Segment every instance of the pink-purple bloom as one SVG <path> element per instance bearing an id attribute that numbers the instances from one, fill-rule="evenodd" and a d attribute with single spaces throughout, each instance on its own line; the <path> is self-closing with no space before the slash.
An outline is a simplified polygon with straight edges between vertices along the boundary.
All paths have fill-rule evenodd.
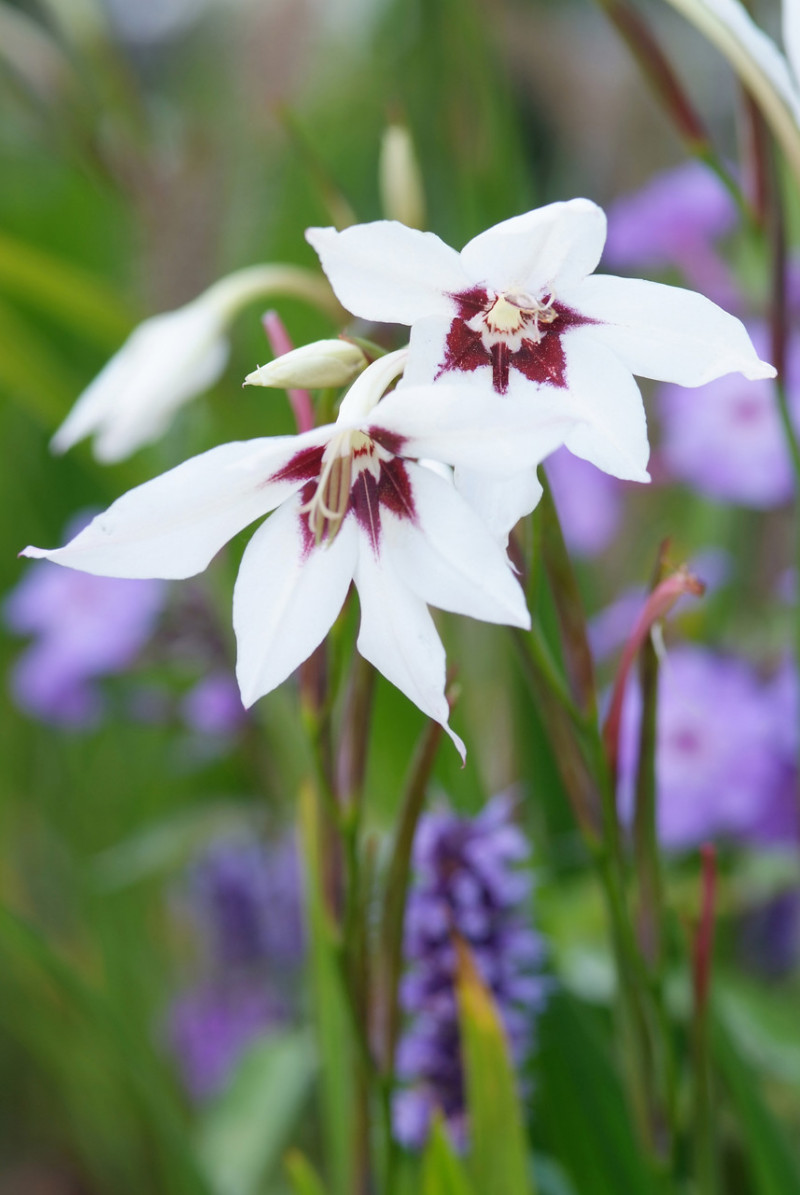
<path id="1" fill-rule="evenodd" d="M 733 199 L 719 179 L 709 168 L 698 162 L 689 162 L 655 175 L 638 191 L 617 199 L 608 210 L 608 233 L 603 259 L 605 266 L 617 269 L 660 269 L 674 267 L 697 289 L 727 307 L 739 308 L 741 300 L 727 267 L 715 248 L 715 243 L 733 230 L 737 217 Z"/>
<path id="2" fill-rule="evenodd" d="M 247 713 L 242 703 L 237 683 L 233 672 L 215 671 L 200 679 L 186 695 L 181 703 L 181 711 L 184 722 L 198 734 L 219 737 L 235 735 L 247 722 Z"/>
<path id="3" fill-rule="evenodd" d="M 103 709 L 104 699 L 98 682 L 101 677 L 117 674 L 130 667 L 150 639 L 165 602 L 167 587 L 161 580 L 127 580 L 87 575 L 59 568 L 44 560 L 29 566 L 18 585 L 8 594 L 3 611 L 6 624 L 19 635 L 32 636 L 33 642 L 19 655 L 10 675 L 11 690 L 18 706 L 33 716 L 57 724 L 76 727 L 94 724 Z"/>
<path id="4" fill-rule="evenodd" d="M 434 1110 L 441 1109 L 456 1147 L 464 1148 L 467 1134 L 463 1071 L 460 1053 L 453 936 L 456 931 L 469 946 L 483 978 L 492 991 L 506 1029 L 513 1059 L 520 1065 L 531 1050 L 536 1016 L 546 1001 L 549 981 L 541 974 L 545 951 L 542 939 L 532 928 L 528 905 L 531 888 L 531 874 L 521 867 L 529 858 L 528 842 L 512 821 L 513 801 L 506 795 L 498 795 L 474 819 L 445 812 L 432 813 L 421 818 L 413 849 L 414 880 L 406 909 L 405 950 L 409 968 L 402 985 L 401 1001 L 409 1021 L 398 1048 L 397 1067 L 402 1086 L 394 1102 L 394 1127 L 397 1138 L 410 1149 L 420 1149 L 425 1142 Z"/>
<path id="5" fill-rule="evenodd" d="M 747 661 L 686 644 L 670 650 L 660 670 L 656 764 L 658 834 L 665 848 L 688 849 L 707 839 L 730 837 L 750 838 L 771 795 L 779 791 L 783 770 L 775 749 L 775 725 L 773 705 L 766 687 Z M 622 724 L 618 797 L 623 818 L 630 821 L 632 813 L 641 701 L 636 685 L 631 685 L 626 696 Z"/>
<path id="6" fill-rule="evenodd" d="M 764 510 L 790 501 L 793 491 L 792 465 L 778 410 L 774 384 L 764 380 L 748 380 L 733 374 L 714 380 L 695 392 L 673 385 L 662 385 L 658 395 L 658 409 L 662 430 L 661 457 L 671 475 L 712 498 Z M 790 408 L 796 426 L 800 428 L 800 342 L 790 342 L 785 381 L 787 385 Z M 753 342 L 764 349 L 768 337 L 764 328 L 752 329 Z"/>

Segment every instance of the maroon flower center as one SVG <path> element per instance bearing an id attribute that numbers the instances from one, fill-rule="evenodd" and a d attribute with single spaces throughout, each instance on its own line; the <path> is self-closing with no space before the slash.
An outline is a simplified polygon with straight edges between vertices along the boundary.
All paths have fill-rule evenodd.
<path id="1" fill-rule="evenodd" d="M 572 328 L 597 322 L 558 302 L 551 293 L 535 297 L 514 292 L 494 293 L 482 287 L 476 287 L 468 291 L 451 295 L 458 307 L 458 313 L 452 321 L 445 343 L 445 357 L 436 374 L 437 379 L 447 372 L 471 372 L 486 366 L 491 367 L 493 388 L 499 394 L 507 394 L 511 367 L 515 368 L 533 383 L 566 388 L 566 361 L 562 340 L 563 335 Z"/>
<path id="2" fill-rule="evenodd" d="M 346 430 L 334 435 L 327 446 L 299 451 L 285 466 L 271 477 L 270 481 L 302 481 L 300 516 L 305 557 L 317 546 L 332 543 L 347 517 L 351 514 L 366 533 L 377 556 L 380 544 L 382 512 L 387 510 L 398 517 L 416 521 L 414 498 L 405 462 L 382 444 L 362 432 Z"/>

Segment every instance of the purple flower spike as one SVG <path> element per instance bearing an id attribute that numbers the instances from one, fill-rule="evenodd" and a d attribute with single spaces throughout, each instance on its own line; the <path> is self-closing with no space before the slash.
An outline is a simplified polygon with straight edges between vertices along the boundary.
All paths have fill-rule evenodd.
<path id="1" fill-rule="evenodd" d="M 491 989 L 504 1022 L 513 1059 L 519 1065 L 531 1050 L 535 1019 L 545 1003 L 549 982 L 541 973 L 545 953 L 543 941 L 531 927 L 527 906 L 531 885 L 530 875 L 518 867 L 529 855 L 528 843 L 511 820 L 513 803 L 506 795 L 495 796 L 476 819 L 440 812 L 422 817 L 412 851 L 415 879 L 409 895 L 405 924 L 405 953 L 410 966 L 401 988 L 401 1003 L 410 1020 L 398 1046 L 397 1071 L 403 1086 L 394 1101 L 394 1130 L 399 1141 L 412 1150 L 423 1147 L 435 1108 L 442 1109 L 454 1147 L 464 1149 L 467 1135 L 463 1073 L 460 1054 L 453 934 L 458 933 L 470 946 L 483 979 Z"/>
<path id="2" fill-rule="evenodd" d="M 165 601 L 167 586 L 160 580 L 126 580 L 95 576 L 59 568 L 44 560 L 30 565 L 22 579 L 5 601 L 4 616 L 7 625 L 18 634 L 34 636 L 34 642 L 21 654 L 11 674 L 11 689 L 18 706 L 42 720 L 70 726 L 86 726 L 96 721 L 102 709 L 102 696 L 95 682 L 102 676 L 120 673 L 130 666 L 150 638 Z"/>
<path id="3" fill-rule="evenodd" d="M 784 773 L 775 749 L 771 698 L 747 663 L 697 647 L 684 646 L 671 649 L 659 675 L 659 719 L 656 760 L 659 838 L 667 849 L 691 849 L 704 840 L 722 836 L 749 837 L 771 795 L 777 793 Z M 623 819 L 631 820 L 641 701 L 635 686 L 626 695 L 622 725 L 618 795 Z"/>
<path id="4" fill-rule="evenodd" d="M 615 537 L 622 519 L 622 485 L 617 479 L 598 469 L 589 462 L 562 448 L 547 458 L 546 465 L 547 476 L 553 492 L 567 546 L 578 556 L 593 557 L 603 552 Z"/>
<path id="5" fill-rule="evenodd" d="M 747 381 L 732 374 L 712 382 L 694 392 L 674 385 L 662 385 L 658 398 L 662 430 L 662 460 L 673 477 L 716 499 L 758 509 L 772 508 L 790 500 L 793 492 L 792 468 L 772 383 L 761 381 Z M 800 429 L 800 342 L 790 342 L 787 365 L 787 381 L 790 407 L 795 424 Z M 755 344 L 767 345 L 766 329 L 758 328 L 751 332 Z"/>
<path id="6" fill-rule="evenodd" d="M 741 298 L 726 266 L 713 247 L 715 241 L 732 231 L 736 222 L 736 210 L 733 200 L 715 174 L 701 163 L 690 162 L 657 175 L 636 193 L 619 198 L 608 211 L 608 232 L 603 262 L 610 269 L 677 267 L 692 285 L 723 305 L 736 308 L 741 306 Z"/>

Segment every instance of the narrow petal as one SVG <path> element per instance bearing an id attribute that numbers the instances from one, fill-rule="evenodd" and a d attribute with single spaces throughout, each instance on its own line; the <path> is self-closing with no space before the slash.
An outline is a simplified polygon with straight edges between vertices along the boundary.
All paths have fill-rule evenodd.
<path id="1" fill-rule="evenodd" d="M 458 467 L 474 469 L 497 476 L 515 473 L 537 464 L 563 443 L 575 420 L 573 411 L 549 400 L 540 403 L 537 396 L 540 389 L 527 382 L 527 394 L 522 401 L 498 395 L 476 375 L 468 375 L 457 384 L 443 382 L 421 387 L 400 387 L 381 401 L 371 418 L 370 432 L 376 439 L 390 441 L 398 454 L 414 458 L 427 457 Z"/>
<path id="2" fill-rule="evenodd" d="M 572 452 L 590 461 L 602 470 L 625 480 L 649 481 L 647 470 L 649 451 L 645 413 L 641 394 L 628 366 L 595 338 L 596 327 L 588 326 L 571 330 L 564 338 L 567 388 L 541 386 L 531 394 L 531 385 L 520 378 L 512 379 L 509 400 L 538 404 L 543 411 L 554 409 L 562 416 L 569 416 L 574 420 L 563 441 Z"/>
<path id="3" fill-rule="evenodd" d="M 468 243 L 462 252 L 462 261 L 474 282 L 484 282 L 495 290 L 518 290 L 536 295 L 544 289 L 557 289 L 578 283 L 594 270 L 600 261 L 606 234 L 606 220 L 602 209 L 588 199 L 580 198 L 545 206 L 505 221 L 480 234 Z"/>
<path id="4" fill-rule="evenodd" d="M 221 547 L 240 530 L 290 496 L 302 484 L 302 480 L 270 481 L 271 476 L 290 462 L 302 450 L 324 443 L 331 434 L 327 427 L 295 437 L 275 437 L 223 445 L 191 459 L 164 474 L 129 491 L 96 518 L 62 549 L 46 550 L 28 546 L 22 554 L 38 558 L 43 557 L 72 568 L 99 575 L 138 578 L 184 578 L 202 571 Z"/>
<path id="5" fill-rule="evenodd" d="M 696 292 L 649 281 L 596 274 L 579 285 L 562 301 L 599 322 L 590 329 L 593 337 L 613 351 L 634 374 L 693 387 L 733 372 L 739 372 L 751 380 L 775 376 L 773 366 L 760 361 L 742 322 Z"/>
<path id="6" fill-rule="evenodd" d="M 487 474 L 474 469 L 458 468 L 455 474 L 455 486 L 464 499 L 476 512 L 491 532 L 502 544 L 506 544 L 509 533 L 520 519 L 532 511 L 539 504 L 543 491 L 534 466 L 504 477 Z"/>
<path id="7" fill-rule="evenodd" d="M 438 608 L 490 622 L 530 628 L 530 618 L 523 592 L 502 547 L 453 485 L 422 466 L 408 464 L 418 521 L 387 519 L 385 554 L 391 553 L 393 567 L 419 597 Z"/>
<path id="8" fill-rule="evenodd" d="M 322 265 L 340 302 L 355 315 L 368 320 L 409 324 L 426 315 L 452 312 L 453 304 L 448 295 L 468 288 L 469 282 L 465 275 L 457 252 L 431 233 L 418 231 L 394 221 L 379 221 L 368 224 L 356 225 L 339 232 L 332 228 L 310 228 L 305 237 L 318 253 Z"/>
<path id="9" fill-rule="evenodd" d="M 347 519 L 332 543 L 308 550 L 299 512 L 301 499 L 295 495 L 258 528 L 245 551 L 234 591 L 233 621 L 237 639 L 237 676 L 244 704 L 248 707 L 285 680 L 321 643 L 344 604 L 356 563 L 357 535 L 354 519 Z"/>
<path id="10" fill-rule="evenodd" d="M 355 578 L 361 606 L 361 621 L 357 646 L 363 656 L 427 715 L 444 727 L 464 760 L 467 753 L 463 741 L 449 728 L 449 709 L 445 694 L 445 652 L 432 618 L 424 602 L 410 590 L 392 566 L 391 557 L 383 552 L 378 559 L 365 539 L 361 542 Z"/>

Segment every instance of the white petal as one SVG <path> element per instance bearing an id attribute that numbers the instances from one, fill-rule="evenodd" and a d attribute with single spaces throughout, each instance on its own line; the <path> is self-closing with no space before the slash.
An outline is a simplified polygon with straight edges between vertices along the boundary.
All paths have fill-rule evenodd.
<path id="1" fill-rule="evenodd" d="M 536 403 L 544 410 L 552 408 L 563 417 L 570 416 L 573 421 L 563 441 L 570 450 L 593 463 L 604 471 L 626 480 L 649 481 L 647 470 L 649 451 L 645 413 L 640 391 L 629 369 L 619 358 L 595 338 L 595 327 L 579 327 L 569 331 L 562 340 L 566 358 L 566 389 L 550 386 L 534 387 L 519 375 L 511 375 L 509 401 Z"/>
<path id="2" fill-rule="evenodd" d="M 290 496 L 302 483 L 298 481 L 269 481 L 272 475 L 286 465 L 299 450 L 327 442 L 331 428 L 321 428 L 301 436 L 273 437 L 219 446 L 126 493 L 95 519 L 65 547 L 48 551 L 32 547 L 24 549 L 23 556 L 43 557 L 72 568 L 99 575 L 138 578 L 184 578 L 202 571 L 221 547 L 240 530 Z"/>
<path id="3" fill-rule="evenodd" d="M 516 473 L 512 473 L 505 477 L 499 477 L 470 469 L 457 469 L 455 476 L 456 488 L 500 542 L 505 545 L 510 532 L 519 520 L 535 508 L 542 496 L 543 490 L 534 467 Z"/>
<path id="4" fill-rule="evenodd" d="M 599 321 L 591 330 L 593 336 L 613 351 L 635 374 L 688 386 L 699 386 L 728 373 L 739 372 L 751 380 L 775 376 L 772 365 L 760 361 L 743 324 L 705 297 L 693 291 L 643 280 L 596 275 L 587 279 L 568 296 L 562 296 L 565 302 L 583 314 Z"/>
<path id="5" fill-rule="evenodd" d="M 783 41 L 787 57 L 793 72 L 795 81 L 800 80 L 800 5 L 797 0 L 783 0 L 782 12 L 783 22 Z"/>
<path id="6" fill-rule="evenodd" d="M 536 295 L 543 289 L 555 290 L 578 283 L 595 269 L 601 257 L 606 235 L 606 219 L 602 209 L 588 199 L 577 199 L 551 204 L 505 221 L 480 234 L 467 244 L 462 252 L 464 266 L 475 282 L 484 282 L 496 290 L 516 289 Z"/>
<path id="7" fill-rule="evenodd" d="M 392 563 L 411 589 L 428 603 L 445 610 L 490 622 L 529 628 L 530 618 L 523 592 L 502 547 L 454 486 L 423 467 L 407 464 L 417 516 L 416 524 L 406 519 L 386 519 L 386 542 L 384 554 L 391 553 Z"/>
<path id="8" fill-rule="evenodd" d="M 400 387 L 383 399 L 373 413 L 368 427 L 378 440 L 386 431 L 396 440 L 396 454 L 414 458 L 427 457 L 455 466 L 498 475 L 517 472 L 537 464 L 563 443 L 575 420 L 574 413 L 549 400 L 538 401 L 536 385 L 528 383 L 525 398 L 520 401 L 496 394 L 491 387 L 491 375 L 488 371 L 486 380 L 474 374 L 464 376 L 457 384 L 446 382 L 417 387 Z"/>
<path id="9" fill-rule="evenodd" d="M 368 320 L 409 324 L 426 315 L 451 312 L 453 305 L 447 294 L 468 289 L 469 283 L 463 271 L 458 253 L 431 233 L 418 231 L 394 221 L 379 221 L 368 224 L 356 225 L 339 232 L 332 228 L 310 228 L 305 237 L 318 253 L 323 268 L 340 302 L 355 315 Z"/>
<path id="10" fill-rule="evenodd" d="M 118 461 L 160 436 L 179 407 L 211 386 L 222 373 L 228 357 L 228 343 L 223 334 L 224 323 L 215 305 L 202 298 L 174 311 L 153 317 L 140 324 L 81 396 L 53 438 L 51 445 L 54 451 L 63 452 L 88 435 L 98 433 L 95 455 L 104 462 Z"/>
<path id="11" fill-rule="evenodd" d="M 384 553 L 377 559 L 367 539 L 362 536 L 355 578 L 361 606 L 361 621 L 357 645 L 361 654 L 428 716 L 440 723 L 451 737 L 463 760 L 466 754 L 463 742 L 449 727 L 449 709 L 445 694 L 445 652 L 432 618 L 424 602 L 408 588 L 392 566 L 391 556 Z"/>
<path id="12" fill-rule="evenodd" d="M 357 551 L 357 535 L 354 519 L 346 519 L 332 543 L 307 550 L 299 512 L 301 499 L 295 495 L 259 527 L 245 550 L 234 592 L 233 621 L 237 639 L 237 675 L 244 705 L 249 706 L 283 682 L 321 643 L 343 606 L 354 571 Z"/>

